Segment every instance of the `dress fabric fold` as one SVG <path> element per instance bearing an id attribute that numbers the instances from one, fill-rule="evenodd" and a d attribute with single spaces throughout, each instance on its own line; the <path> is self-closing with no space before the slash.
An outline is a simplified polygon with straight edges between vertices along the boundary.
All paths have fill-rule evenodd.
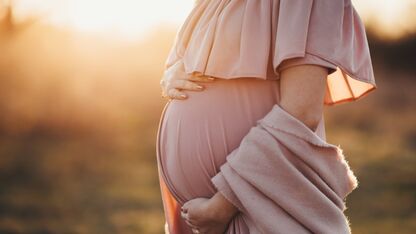
<path id="1" fill-rule="evenodd" d="M 343 213 L 346 208 L 345 199 L 358 185 L 357 179 L 354 175 L 339 147 L 328 143 L 302 123 L 276 104 L 264 118 L 257 121 L 257 125 L 252 127 L 239 146 L 226 157 L 227 162 L 221 166 L 221 171 L 211 179 L 214 184 L 222 194 L 240 210 L 246 220 L 251 220 L 255 225 L 250 226 L 250 233 L 350 233 L 349 223 Z"/>
<path id="2" fill-rule="evenodd" d="M 165 214 L 167 234 L 192 234 L 191 230 L 180 216 L 180 207 L 188 200 L 199 197 L 212 197 L 216 192 L 220 192 L 241 211 L 230 221 L 226 234 L 295 233 L 343 234 L 351 232 L 348 218 L 344 215 L 346 198 L 358 185 L 357 179 L 346 161 L 341 148 L 326 141 L 324 119 L 322 118 L 315 132 L 279 106 L 280 94 L 279 76 L 281 71 L 290 67 L 306 64 L 320 65 L 328 68 L 327 86 L 324 104 L 330 105 L 357 100 L 376 88 L 364 26 L 349 0 L 199 0 L 178 31 L 165 64 L 166 69 L 179 62 L 183 63 L 184 72 L 196 76 L 204 75 L 219 78 L 211 83 L 204 83 L 205 89 L 200 92 L 187 92 L 188 98 L 184 100 L 169 100 L 162 113 L 158 128 L 156 148 L 160 186 Z"/>
<path id="3" fill-rule="evenodd" d="M 211 76 L 226 79 L 249 77 L 274 80 L 278 79 L 282 63 L 291 59 L 301 59 L 308 55 L 317 57 L 334 65 L 335 69 L 328 77 L 325 104 L 330 105 L 356 100 L 375 89 L 376 85 L 372 67 L 370 53 L 364 26 L 350 0 L 204 0 L 200 0 L 194 7 L 177 32 L 174 43 L 165 62 L 166 70 L 181 59 L 184 63 L 186 72 L 190 74 Z"/>

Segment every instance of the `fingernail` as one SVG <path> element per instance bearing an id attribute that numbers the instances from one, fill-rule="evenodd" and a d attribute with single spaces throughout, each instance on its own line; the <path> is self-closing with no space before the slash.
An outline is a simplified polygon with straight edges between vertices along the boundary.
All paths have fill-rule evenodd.
<path id="1" fill-rule="evenodd" d="M 215 79 L 216 78 L 210 77 L 209 76 L 208 80 L 212 80 L 211 81 Z"/>
<path id="2" fill-rule="evenodd" d="M 200 90 L 204 88 L 201 86 L 197 86 L 197 90 L 198 89 Z"/>
<path id="3" fill-rule="evenodd" d="M 186 98 L 186 95 L 184 94 L 179 95 L 183 98 Z"/>

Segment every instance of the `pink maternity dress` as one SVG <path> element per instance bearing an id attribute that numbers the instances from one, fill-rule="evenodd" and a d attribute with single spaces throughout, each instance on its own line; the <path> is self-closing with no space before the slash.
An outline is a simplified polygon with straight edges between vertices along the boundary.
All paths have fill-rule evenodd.
<path id="1" fill-rule="evenodd" d="M 211 197 L 219 190 L 223 188 L 219 180 L 211 180 L 218 174 L 228 155 L 239 146 L 241 142 L 258 120 L 266 116 L 279 101 L 279 74 L 283 69 L 302 64 L 313 64 L 328 67 L 327 87 L 324 104 L 331 105 L 356 100 L 376 88 L 367 41 L 363 24 L 349 0 L 203 0 L 197 2 L 177 33 L 174 43 L 166 62 L 166 69 L 178 62 L 183 62 L 185 71 L 195 76 L 202 75 L 212 76 L 218 78 L 214 82 L 205 84 L 205 90 L 200 92 L 186 92 L 189 96 L 187 100 L 170 100 L 164 108 L 160 121 L 157 136 L 157 153 L 159 178 L 166 220 L 165 227 L 166 233 L 177 234 L 193 233 L 180 216 L 180 208 L 186 201 L 199 197 Z M 238 213 L 230 223 L 226 234 L 248 234 L 255 223 Z M 323 117 L 315 134 L 325 141 L 324 119 Z"/>

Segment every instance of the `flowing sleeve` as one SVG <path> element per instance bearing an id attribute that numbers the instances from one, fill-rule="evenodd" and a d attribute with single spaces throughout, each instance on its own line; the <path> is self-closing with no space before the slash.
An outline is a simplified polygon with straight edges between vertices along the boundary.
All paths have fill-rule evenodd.
<path id="1" fill-rule="evenodd" d="M 326 105 L 333 105 L 346 102 L 354 101 L 364 96 L 377 88 L 375 81 L 370 53 L 364 25 L 350 0 L 280 0 L 276 37 L 273 61 L 273 66 L 277 71 L 281 65 L 284 65 L 286 60 L 296 58 L 304 58 L 311 55 L 319 58 L 327 62 L 336 66 L 335 71 L 332 71 L 327 80 L 327 90 L 324 101 Z"/>
<path id="2" fill-rule="evenodd" d="M 327 87 L 324 102 L 328 106 L 357 100 L 376 89 L 370 53 L 364 26 L 360 18 L 350 0 L 254 0 L 238 1 L 218 0 L 216 1 L 200 1 L 195 3 L 194 7 L 176 34 L 174 42 L 165 64 L 166 69 L 180 60 L 183 61 L 185 70 L 188 74 L 213 76 L 225 79 L 231 79 L 241 77 L 250 77 L 264 79 L 279 79 L 281 69 L 290 64 L 312 57 L 326 63 L 331 70 L 327 80 Z"/>
<path id="3" fill-rule="evenodd" d="M 164 63 L 164 69 L 166 70 L 175 64 L 179 62 L 185 63 L 188 62 L 184 58 L 184 54 L 188 46 L 188 44 L 192 35 L 197 22 L 195 18 L 201 17 L 204 11 L 201 7 L 203 0 L 194 0 L 194 4 L 192 9 L 187 16 L 182 24 L 178 29 L 175 34 L 173 42 L 173 46 L 171 47 L 167 57 Z"/>

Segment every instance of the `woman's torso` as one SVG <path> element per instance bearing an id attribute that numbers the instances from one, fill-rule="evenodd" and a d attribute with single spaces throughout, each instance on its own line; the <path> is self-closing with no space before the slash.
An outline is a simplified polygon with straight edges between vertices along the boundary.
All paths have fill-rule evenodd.
<path id="1" fill-rule="evenodd" d="M 210 180 L 214 175 L 218 173 L 221 165 L 225 163 L 227 155 L 236 148 L 252 126 L 256 126 L 256 121 L 265 116 L 279 100 L 279 85 L 277 81 L 248 78 L 241 78 L 237 79 L 217 79 L 211 83 L 204 83 L 206 88 L 202 91 L 188 91 L 188 100 L 173 100 L 168 103 L 163 118 L 160 137 L 161 157 L 163 172 L 177 197 L 178 201 L 186 201 L 198 197 L 210 197 L 215 194 L 216 190 Z"/>

